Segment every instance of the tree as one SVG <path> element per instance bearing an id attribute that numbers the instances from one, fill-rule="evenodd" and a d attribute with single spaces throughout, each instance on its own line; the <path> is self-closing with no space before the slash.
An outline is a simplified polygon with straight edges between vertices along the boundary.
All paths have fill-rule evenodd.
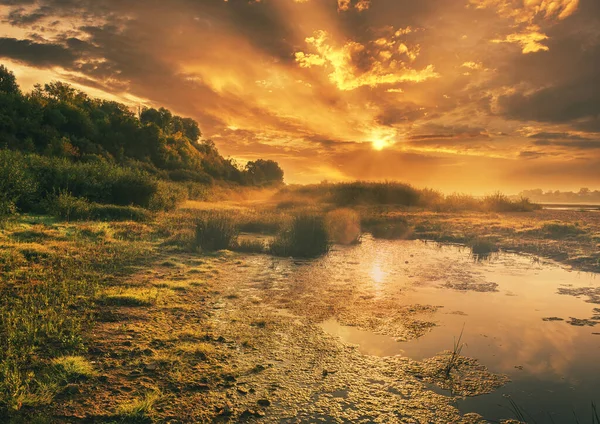
<path id="1" fill-rule="evenodd" d="M 274 185 L 283 183 L 284 173 L 276 161 L 259 159 L 256 161 L 250 161 L 246 166 L 246 171 L 251 183 L 258 185 Z"/>
<path id="2" fill-rule="evenodd" d="M 0 92 L 10 94 L 20 94 L 20 89 L 17 83 L 13 72 L 9 71 L 4 65 L 0 65 Z"/>

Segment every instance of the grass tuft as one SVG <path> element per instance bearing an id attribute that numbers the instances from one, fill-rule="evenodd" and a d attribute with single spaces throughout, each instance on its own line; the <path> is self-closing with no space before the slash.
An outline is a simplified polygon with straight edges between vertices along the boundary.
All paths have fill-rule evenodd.
<path id="1" fill-rule="evenodd" d="M 151 420 L 150 416 L 154 409 L 155 404 L 160 401 L 163 397 L 162 393 L 157 389 L 145 393 L 142 397 L 120 405 L 117 411 L 117 415 L 128 422 L 150 422 Z"/>
<path id="2" fill-rule="evenodd" d="M 499 251 L 499 248 L 495 242 L 487 238 L 476 238 L 470 241 L 469 246 L 474 256 L 484 257 Z"/>
<path id="3" fill-rule="evenodd" d="M 52 359 L 52 364 L 59 377 L 66 382 L 70 382 L 93 377 L 97 374 L 91 363 L 83 357 L 79 356 L 63 356 Z"/>
<path id="4" fill-rule="evenodd" d="M 195 247 L 205 251 L 215 251 L 229 249 L 235 245 L 238 233 L 234 220 L 228 215 L 221 213 L 209 213 L 202 217 L 198 222 L 196 226 L 195 239 Z"/>
<path id="5" fill-rule="evenodd" d="M 290 226 L 279 234 L 270 245 L 270 252 L 276 256 L 308 258 L 317 257 L 328 253 L 330 248 L 329 237 L 325 220 L 323 216 L 315 214 L 300 214 L 294 218 Z"/>

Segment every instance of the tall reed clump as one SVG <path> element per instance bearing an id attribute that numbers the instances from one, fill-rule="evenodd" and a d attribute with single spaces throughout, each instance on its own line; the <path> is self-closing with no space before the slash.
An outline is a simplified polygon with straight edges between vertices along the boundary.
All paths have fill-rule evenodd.
<path id="1" fill-rule="evenodd" d="M 311 258 L 320 256 L 328 253 L 330 246 L 329 235 L 325 218 L 321 215 L 307 213 L 295 216 L 288 228 L 284 229 L 275 239 L 270 246 L 270 252 L 275 255 L 280 256 L 289 256 L 303 258 Z"/>
<path id="2" fill-rule="evenodd" d="M 359 242 L 361 235 L 361 223 L 359 214 L 351 209 L 339 209 L 329 212 L 326 216 L 327 229 L 329 233 L 330 241 L 338 244 L 349 245 Z"/>
<path id="3" fill-rule="evenodd" d="M 236 224 L 231 216 L 221 213 L 210 213 L 205 215 L 197 222 L 194 241 L 195 247 L 205 251 L 215 251 L 229 249 L 235 246 L 237 241 L 238 231 Z"/>

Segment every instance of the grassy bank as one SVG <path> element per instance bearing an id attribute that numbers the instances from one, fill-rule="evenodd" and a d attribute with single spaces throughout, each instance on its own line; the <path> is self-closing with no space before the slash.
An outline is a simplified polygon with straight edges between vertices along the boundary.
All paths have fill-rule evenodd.
<path id="1" fill-rule="evenodd" d="M 310 257 L 325 254 L 332 245 L 358 243 L 362 231 L 387 239 L 412 238 L 461 243 L 470 246 L 474 254 L 483 256 L 501 249 L 532 253 L 560 261 L 577 269 L 600 271 L 600 225 L 594 212 L 562 211 L 536 211 L 528 213 L 438 213 L 422 211 L 407 211 L 401 208 L 357 206 L 343 209 L 322 205 L 282 208 L 273 203 L 257 204 L 242 203 L 211 210 L 211 204 L 204 204 L 202 209 L 180 209 L 142 217 L 140 222 L 115 220 L 104 223 L 56 219 L 45 216 L 25 216 L 9 219 L 0 231 L 0 409 L 3 419 L 21 422 L 56 412 L 56 407 L 79 398 L 82 391 L 131 384 L 114 373 L 124 365 L 133 375 L 140 369 L 153 373 L 164 369 L 165 375 L 157 374 L 152 383 L 115 397 L 108 396 L 96 407 L 103 420 L 149 419 L 175 385 L 189 392 L 205 385 L 197 367 L 216 381 L 226 382 L 231 371 L 215 367 L 225 356 L 226 345 L 210 336 L 190 299 L 202 299 L 208 296 L 206 281 L 220 272 L 218 266 L 205 267 L 206 258 L 223 265 L 233 263 L 229 252 L 213 252 L 222 249 L 287 256 Z M 145 338 L 139 350 L 129 352 L 130 330 L 143 332 Z M 177 328 L 198 319 L 196 330 L 181 327 L 176 344 L 164 328 Z M 258 239 L 241 237 L 246 232 L 264 236 Z M 168 312 L 173 321 L 165 324 L 160 317 Z M 94 363 L 100 359 L 105 364 L 101 370 Z M 112 347 L 115 337 L 119 338 L 121 345 Z"/>

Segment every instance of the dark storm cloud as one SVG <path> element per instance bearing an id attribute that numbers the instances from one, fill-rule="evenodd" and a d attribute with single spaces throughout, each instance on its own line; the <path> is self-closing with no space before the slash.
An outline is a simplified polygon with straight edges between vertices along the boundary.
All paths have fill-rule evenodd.
<path id="1" fill-rule="evenodd" d="M 597 117 L 600 113 L 600 84 L 598 84 L 598 75 L 582 78 L 572 82 L 542 89 L 530 94 L 518 93 L 500 97 L 498 102 L 503 114 L 512 119 L 537 121 L 542 122 L 569 122 L 580 119 Z"/>
<path id="2" fill-rule="evenodd" d="M 569 149 L 580 150 L 595 150 L 600 149 L 600 140 L 593 140 L 584 139 L 576 141 L 555 141 L 541 140 L 533 142 L 534 145 L 539 146 L 552 146 L 565 148 Z"/>
<path id="3" fill-rule="evenodd" d="M 73 51 L 62 45 L 56 44 L 46 44 L 38 43 L 28 40 L 20 40 L 13 38 L 0 38 L 0 57 L 9 58 L 20 62 L 24 62 L 39 67 L 60 66 L 67 67 L 71 67 L 78 57 Z"/>

